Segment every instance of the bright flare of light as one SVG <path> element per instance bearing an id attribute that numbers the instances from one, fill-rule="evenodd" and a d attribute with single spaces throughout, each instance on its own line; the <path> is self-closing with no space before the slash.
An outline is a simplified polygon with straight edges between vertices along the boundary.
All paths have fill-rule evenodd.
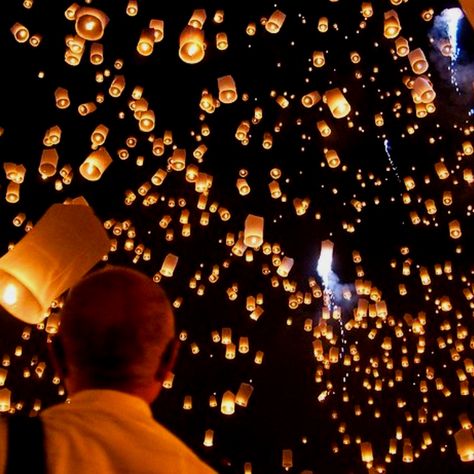
<path id="1" fill-rule="evenodd" d="M 5 288 L 2 297 L 4 302 L 8 305 L 12 305 L 16 304 L 17 300 L 17 289 L 15 285 L 11 283 L 9 283 Z"/>
<path id="2" fill-rule="evenodd" d="M 452 46 L 452 51 L 453 59 L 457 58 L 458 52 L 457 40 L 458 32 L 460 21 L 464 16 L 464 15 L 461 9 L 456 7 L 456 8 L 445 9 L 442 13 L 442 16 L 445 18 L 448 31 L 448 35 Z"/>
<path id="3" fill-rule="evenodd" d="M 326 240 L 321 243 L 321 251 L 317 266 L 317 271 L 319 275 L 322 279 L 325 286 L 328 287 L 329 285 L 329 278 L 332 270 L 331 270 L 333 255 L 333 248 L 334 244 L 329 240 Z"/>

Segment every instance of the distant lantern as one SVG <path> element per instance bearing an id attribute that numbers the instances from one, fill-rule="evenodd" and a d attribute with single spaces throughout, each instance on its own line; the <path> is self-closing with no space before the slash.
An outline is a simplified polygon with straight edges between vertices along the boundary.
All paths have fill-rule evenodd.
<path id="1" fill-rule="evenodd" d="M 0 389 L 0 412 L 7 412 L 10 410 L 11 402 L 11 391 L 6 388 L 2 388 L 4 389 Z"/>
<path id="2" fill-rule="evenodd" d="M 203 440 L 203 445 L 207 447 L 211 447 L 213 446 L 213 442 L 214 432 L 212 429 L 209 429 L 205 431 L 204 442 Z"/>
<path id="3" fill-rule="evenodd" d="M 13 182 L 13 181 L 8 184 L 5 198 L 8 203 L 14 204 L 18 202 L 20 198 L 20 187 L 19 183 Z"/>
<path id="4" fill-rule="evenodd" d="M 192 15 L 189 21 L 188 20 L 188 25 L 198 29 L 202 29 L 207 16 L 206 13 L 205 9 L 197 9 L 195 10 L 194 10 Z"/>
<path id="5" fill-rule="evenodd" d="M 138 13 L 138 5 L 137 0 L 129 0 L 126 7 L 126 13 L 127 15 L 132 17 L 137 15 Z"/>
<path id="6" fill-rule="evenodd" d="M 54 204 L 27 234 L 7 253 L 0 260 L 0 304 L 15 317 L 34 325 L 43 320 L 52 301 L 63 293 L 96 264 L 109 250 L 109 241 L 101 223 L 88 206 L 76 204 Z M 38 248 L 42 251 L 32 251 Z"/>
<path id="7" fill-rule="evenodd" d="M 246 179 L 242 178 L 238 178 L 240 179 L 237 179 L 236 185 L 240 195 L 244 196 L 249 194 L 251 190 L 251 189 Z"/>
<path id="8" fill-rule="evenodd" d="M 153 110 L 149 109 L 141 113 L 139 121 L 139 127 L 140 131 L 145 132 L 151 132 L 155 127 L 155 114 Z"/>
<path id="9" fill-rule="evenodd" d="M 362 442 L 360 446 L 361 450 L 361 453 L 362 461 L 366 463 L 370 463 L 374 460 L 372 448 L 372 444 L 369 442 Z"/>
<path id="10" fill-rule="evenodd" d="M 254 36 L 256 33 L 256 24 L 253 22 L 251 22 L 247 25 L 246 30 L 247 35 L 252 36 Z"/>
<path id="11" fill-rule="evenodd" d="M 104 172 L 113 161 L 110 155 L 104 147 L 101 147 L 97 150 L 92 152 L 81 165 L 79 169 L 80 172 L 83 177 L 90 181 L 95 181 L 99 180 Z"/>
<path id="12" fill-rule="evenodd" d="M 43 179 L 45 179 L 55 175 L 56 174 L 58 159 L 59 159 L 58 154 L 55 148 L 52 148 L 43 150 L 41 159 L 39 167 L 39 171 Z"/>
<path id="13" fill-rule="evenodd" d="M 332 150 L 328 150 L 325 154 L 325 157 L 329 167 L 331 168 L 335 168 L 339 166 L 340 164 L 340 159 L 336 151 L 331 149 Z"/>
<path id="14" fill-rule="evenodd" d="M 293 466 L 293 453 L 291 449 L 283 449 L 282 454 L 282 467 L 286 470 L 290 470 Z"/>
<path id="15" fill-rule="evenodd" d="M 435 170 L 439 178 L 443 180 L 448 178 L 450 174 L 449 171 L 444 163 L 440 161 L 435 164 Z"/>
<path id="16" fill-rule="evenodd" d="M 81 116 L 85 116 L 88 115 L 96 110 L 97 108 L 96 104 L 93 102 L 88 102 L 86 103 L 80 104 L 78 107 L 78 112 Z"/>
<path id="17" fill-rule="evenodd" d="M 218 50 L 226 50 L 228 47 L 228 40 L 227 35 L 225 32 L 221 32 L 216 34 L 216 46 Z"/>
<path id="18" fill-rule="evenodd" d="M 316 123 L 316 126 L 318 130 L 322 137 L 327 137 L 331 134 L 332 130 L 331 129 L 325 120 L 321 120 Z"/>
<path id="19" fill-rule="evenodd" d="M 262 245 L 263 241 L 264 218 L 250 214 L 249 214 L 245 221 L 244 240 L 244 244 L 249 247 L 256 248 Z"/>
<path id="20" fill-rule="evenodd" d="M 339 88 L 335 88 L 330 90 L 326 91 L 325 96 L 327 104 L 332 114 L 336 118 L 342 118 L 346 116 L 350 113 L 351 109 L 350 105 L 343 94 Z"/>
<path id="21" fill-rule="evenodd" d="M 456 444 L 457 452 L 462 462 L 469 462 L 474 460 L 474 435 L 472 429 L 468 429 L 462 428 L 454 434 Z"/>
<path id="22" fill-rule="evenodd" d="M 98 147 L 104 144 L 106 140 L 109 130 L 109 128 L 103 124 L 99 124 L 94 130 L 91 135 L 91 140 L 93 148 L 94 147 Z"/>
<path id="23" fill-rule="evenodd" d="M 306 94 L 302 97 L 301 102 L 304 107 L 308 108 L 312 107 L 318 103 L 321 99 L 321 96 L 318 91 L 313 91 L 311 92 Z"/>
<path id="24" fill-rule="evenodd" d="M 186 163 L 186 151 L 187 150 L 183 149 L 176 148 L 171 156 L 168 160 L 168 163 L 174 171 L 182 171 L 185 169 Z"/>
<path id="25" fill-rule="evenodd" d="M 282 277 L 285 278 L 287 277 L 292 268 L 294 263 L 294 259 L 290 258 L 291 257 L 284 256 L 283 259 L 277 269 L 277 274 Z"/>
<path id="26" fill-rule="evenodd" d="M 467 156 L 469 156 L 473 154 L 474 152 L 474 148 L 471 142 L 470 141 L 466 141 L 462 143 L 463 153 Z"/>
<path id="27" fill-rule="evenodd" d="M 370 2 L 362 2 L 361 11 L 362 15 L 366 18 L 370 18 L 373 14 L 373 10 L 372 3 Z"/>
<path id="28" fill-rule="evenodd" d="M 68 90 L 64 88 L 58 87 L 55 91 L 55 99 L 56 107 L 60 109 L 65 109 L 69 107 L 70 103 L 69 95 L 68 94 Z"/>
<path id="29" fill-rule="evenodd" d="M 115 76 L 109 88 L 109 94 L 113 97 L 119 97 L 122 93 L 125 87 L 125 76 L 121 75 L 116 75 L 118 76 Z"/>
<path id="30" fill-rule="evenodd" d="M 90 50 L 89 56 L 91 64 L 95 65 L 99 65 L 103 63 L 103 45 L 99 43 L 92 43 Z"/>
<path id="31" fill-rule="evenodd" d="M 325 58 L 324 51 L 314 51 L 312 55 L 312 62 L 314 66 L 319 68 L 325 65 Z"/>
<path id="32" fill-rule="evenodd" d="M 428 69 L 429 64 L 422 49 L 418 48 L 408 53 L 408 57 L 412 71 L 416 74 L 424 74 Z"/>
<path id="33" fill-rule="evenodd" d="M 14 37 L 17 42 L 22 43 L 27 42 L 29 38 L 29 32 L 27 28 L 23 25 L 19 23 L 15 23 L 10 29 L 10 30 Z"/>
<path id="34" fill-rule="evenodd" d="M 395 10 L 390 10 L 384 13 L 384 36 L 389 39 L 396 38 L 400 32 L 401 27 L 398 15 Z"/>
<path id="35" fill-rule="evenodd" d="M 267 20 L 265 24 L 265 29 L 270 33 L 271 33 L 275 34 L 279 32 L 285 20 L 286 16 L 284 13 L 279 10 L 276 10 Z"/>
<path id="36" fill-rule="evenodd" d="M 143 56 L 147 56 L 152 55 L 155 41 L 155 31 L 151 28 L 144 28 L 141 32 L 138 43 L 136 48 L 138 53 Z"/>
<path id="37" fill-rule="evenodd" d="M 436 95 L 431 82 L 426 76 L 420 76 L 415 79 L 413 88 L 414 90 L 425 104 L 431 102 L 435 99 Z"/>
<path id="38" fill-rule="evenodd" d="M 456 239 L 460 238 L 462 234 L 460 223 L 458 220 L 453 220 L 449 222 L 449 233 L 451 238 Z"/>
<path id="39" fill-rule="evenodd" d="M 324 33 L 328 31 L 328 18 L 326 17 L 320 17 L 318 23 L 318 31 Z"/>
<path id="40" fill-rule="evenodd" d="M 187 25 L 181 33 L 179 43 L 179 57 L 185 62 L 189 64 L 194 64 L 200 62 L 204 57 L 205 53 L 204 34 L 203 30 Z"/>
<path id="41" fill-rule="evenodd" d="M 221 405 L 221 412 L 226 415 L 232 415 L 235 411 L 235 398 L 234 394 L 230 391 L 226 391 L 223 395 Z"/>
<path id="42" fill-rule="evenodd" d="M 159 168 L 151 178 L 151 182 L 156 186 L 160 186 L 164 181 L 167 175 L 167 171 L 160 168 Z"/>
<path id="43" fill-rule="evenodd" d="M 227 75 L 219 78 L 218 77 L 219 100 L 223 103 L 229 104 L 237 100 L 238 95 L 237 94 L 236 85 L 234 80 L 231 75 Z"/>
<path id="44" fill-rule="evenodd" d="M 401 36 L 399 36 L 395 41 L 395 46 L 396 52 L 398 56 L 403 57 L 407 56 L 409 54 L 410 50 L 409 44 L 407 39 Z"/>
<path id="45" fill-rule="evenodd" d="M 168 253 L 165 258 L 163 262 L 162 266 L 160 270 L 160 274 L 166 277 L 172 277 L 178 262 L 179 257 L 173 254 L 169 253 Z"/>
<path id="46" fill-rule="evenodd" d="M 149 27 L 153 29 L 154 33 L 154 41 L 156 42 L 160 42 L 163 40 L 164 36 L 164 21 L 159 19 L 151 19 L 149 23 Z"/>
<path id="47" fill-rule="evenodd" d="M 79 36 L 86 40 L 92 41 L 96 41 L 102 38 L 109 19 L 105 13 L 97 9 L 88 7 L 81 7 L 76 11 L 75 16 L 76 21 L 75 26 L 76 31 Z"/>

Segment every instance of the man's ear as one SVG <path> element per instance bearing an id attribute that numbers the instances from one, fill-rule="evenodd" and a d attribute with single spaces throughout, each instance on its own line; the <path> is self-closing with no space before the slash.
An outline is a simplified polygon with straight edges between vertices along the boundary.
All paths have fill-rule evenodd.
<path id="1" fill-rule="evenodd" d="M 55 371 L 60 378 L 63 379 L 68 375 L 68 371 L 66 361 L 64 348 L 63 343 L 60 336 L 58 334 L 52 338 L 52 342 L 48 345 L 50 353 L 53 366 Z"/>
<path id="2" fill-rule="evenodd" d="M 173 337 L 168 343 L 162 355 L 161 359 L 160 364 L 154 378 L 160 382 L 162 382 L 166 376 L 167 373 L 172 370 L 175 364 L 178 355 L 180 344 L 179 339 Z"/>

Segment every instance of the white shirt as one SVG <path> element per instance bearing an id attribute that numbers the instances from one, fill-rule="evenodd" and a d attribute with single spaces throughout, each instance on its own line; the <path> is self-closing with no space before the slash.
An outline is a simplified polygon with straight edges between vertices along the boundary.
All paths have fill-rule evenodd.
<path id="1" fill-rule="evenodd" d="M 126 393 L 110 390 L 84 390 L 72 396 L 69 403 L 56 405 L 45 410 L 40 414 L 44 428 L 47 467 L 50 474 L 98 473 L 103 474 L 189 474 L 211 474 L 216 473 L 197 457 L 183 442 L 154 420 L 150 409 L 144 400 Z M 7 441 L 6 422 L 3 418 L 0 422 L 0 473 L 5 471 Z"/>

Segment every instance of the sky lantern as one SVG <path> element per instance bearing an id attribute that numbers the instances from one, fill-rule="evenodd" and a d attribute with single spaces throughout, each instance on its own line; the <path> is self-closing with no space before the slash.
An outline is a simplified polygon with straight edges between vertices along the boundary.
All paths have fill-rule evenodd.
<path id="1" fill-rule="evenodd" d="M 109 21 L 109 19 L 105 13 L 95 8 L 87 7 L 80 7 L 75 13 L 75 28 L 78 35 L 82 38 L 89 41 L 98 41 L 103 37 L 104 31 Z"/>
<path id="2" fill-rule="evenodd" d="M 0 259 L 0 304 L 14 316 L 26 322 L 34 324 L 42 320 L 45 316 L 48 306 L 106 254 L 109 248 L 109 241 L 101 224 L 88 206 L 80 204 L 54 204 L 44 215 L 33 228 L 17 245 Z M 40 248 L 41 252 L 34 251 L 35 248 Z"/>
<path id="3" fill-rule="evenodd" d="M 179 57 L 185 62 L 189 64 L 195 64 L 199 62 L 204 58 L 205 52 L 204 33 L 201 29 L 188 25 L 183 30 L 180 35 L 179 44 Z"/>
<path id="4" fill-rule="evenodd" d="M 408 54 L 408 58 L 413 72 L 416 74 L 424 74 L 428 69 L 429 65 L 424 53 L 421 48 L 416 48 Z"/>
<path id="5" fill-rule="evenodd" d="M 351 109 L 350 105 L 343 94 L 339 88 L 335 88 L 329 90 L 325 92 L 324 96 L 327 104 L 332 114 L 336 118 L 342 118 L 346 116 L 350 113 Z"/>
<path id="6" fill-rule="evenodd" d="M 192 15 L 189 21 L 188 20 L 188 25 L 189 25 L 195 28 L 202 29 L 207 16 L 206 13 L 205 9 L 198 9 L 194 10 Z"/>
<path id="7" fill-rule="evenodd" d="M 284 13 L 279 10 L 276 10 L 267 20 L 265 24 L 265 29 L 270 33 L 275 34 L 279 32 L 285 20 L 286 16 Z"/>
<path id="8" fill-rule="evenodd" d="M 109 166 L 113 161 L 110 155 L 104 147 L 99 147 L 98 150 L 93 151 L 80 166 L 79 171 L 83 177 L 90 181 L 95 181 L 99 180 L 104 172 Z"/>
<path id="9" fill-rule="evenodd" d="M 151 28 L 144 28 L 141 32 L 139 40 L 136 48 L 139 54 L 143 56 L 147 56 L 152 55 L 155 41 L 155 30 Z"/>
<path id="10" fill-rule="evenodd" d="M 384 13 L 384 23 L 383 27 L 384 31 L 384 36 L 389 39 L 396 38 L 400 32 L 401 27 L 398 15 L 395 10 L 390 10 Z"/>
<path id="11" fill-rule="evenodd" d="M 59 158 L 58 154 L 55 148 L 51 148 L 43 150 L 41 160 L 39 167 L 39 171 L 43 179 L 56 175 L 57 165 Z"/>
<path id="12" fill-rule="evenodd" d="M 244 244 L 249 247 L 256 248 L 263 244 L 263 236 L 264 218 L 250 214 L 249 214 L 245 221 L 244 240 Z"/>
<path id="13" fill-rule="evenodd" d="M 223 103 L 228 104 L 236 101 L 238 96 L 237 94 L 236 85 L 234 80 L 231 75 L 227 75 L 218 78 L 219 100 Z"/>

